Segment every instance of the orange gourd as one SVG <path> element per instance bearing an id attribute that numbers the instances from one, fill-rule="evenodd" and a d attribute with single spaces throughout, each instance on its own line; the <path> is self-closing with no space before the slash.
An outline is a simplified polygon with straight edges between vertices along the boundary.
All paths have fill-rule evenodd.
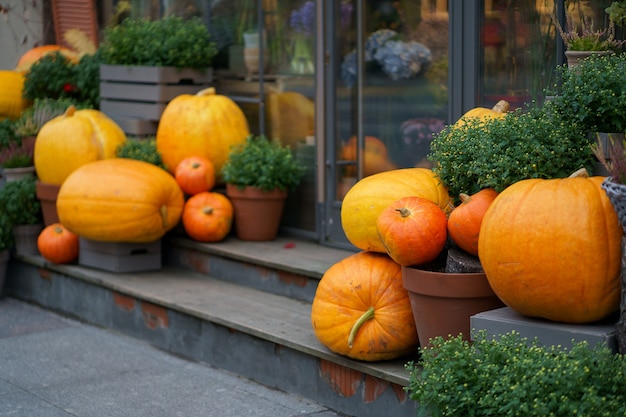
<path id="1" fill-rule="evenodd" d="M 416 196 L 425 198 L 435 203 L 447 213 L 453 207 L 447 189 L 440 180 L 430 169 L 422 168 L 406 168 L 383 172 L 366 177 L 357 182 L 346 194 L 343 200 L 341 210 L 341 217 L 342 227 L 346 236 L 351 243 L 359 249 L 364 250 L 386 253 L 385 248 L 380 239 L 376 226 L 377 218 L 384 209 L 395 201 L 407 196 Z"/>
<path id="2" fill-rule="evenodd" d="M 215 184 L 215 170 L 212 162 L 205 157 L 197 156 L 190 156 L 181 161 L 176 168 L 174 175 L 177 182 L 183 191 L 189 195 L 194 195 L 204 191 L 210 191 Z"/>
<path id="3" fill-rule="evenodd" d="M 363 175 L 367 176 L 386 171 L 397 169 L 397 166 L 390 160 L 386 145 L 379 139 L 372 136 L 366 136 L 363 156 L 364 171 Z M 340 156 L 340 160 L 353 161 L 357 160 L 357 140 L 356 136 L 352 136 L 349 141 L 342 146 Z M 345 169 L 345 176 L 356 176 L 356 168 L 353 166 L 347 166 Z"/>
<path id="4" fill-rule="evenodd" d="M 497 296 L 511 308 L 524 315 L 569 323 L 587 323 L 605 318 L 618 309 L 620 300 L 621 228 L 616 214 L 604 191 L 600 187 L 604 177 L 589 178 L 539 179 L 522 180 L 503 190 L 490 206 L 484 216 L 479 237 L 479 257 L 490 284 Z"/>
<path id="5" fill-rule="evenodd" d="M 152 164 L 138 160 L 122 158 L 115 158 L 96 161 L 83 165 L 70 174 L 60 187 L 56 203 L 59 220 L 66 228 L 82 237 L 97 241 L 146 243 L 156 241 L 177 225 L 181 218 L 184 202 L 184 196 L 174 177 L 164 170 Z"/>
<path id="6" fill-rule="evenodd" d="M 43 258 L 51 262 L 58 264 L 63 264 L 73 262 L 78 258 L 79 252 L 79 236 L 68 230 L 60 223 L 54 223 L 45 227 L 40 233 L 37 239 L 37 246 L 40 253 Z"/>
<path id="7" fill-rule="evenodd" d="M 329 268 L 320 281 L 312 305 L 311 319 L 314 332 L 319 341 L 333 352 L 355 359 L 367 361 L 377 361 L 397 358 L 415 351 L 418 344 L 418 337 L 408 294 L 402 285 L 401 267 L 386 255 L 372 252 L 360 252 L 343 259 Z"/>
<path id="8" fill-rule="evenodd" d="M 432 261 L 438 256 L 445 246 L 447 239 L 447 217 L 441 208 L 431 201 L 420 197 L 406 197 L 396 201 L 382 211 L 377 220 L 376 226 L 382 242 L 389 256 L 396 262 L 402 266 L 409 266 L 422 265 Z"/>
<path id="9" fill-rule="evenodd" d="M 217 242 L 222 240 L 227 236 L 231 229 L 233 216 L 233 206 L 230 200 L 222 194 L 205 191 L 196 194 L 189 198 L 185 204 L 182 217 L 183 225 L 186 232 L 192 239 L 202 242 Z"/>
<path id="10" fill-rule="evenodd" d="M 116 157 L 116 147 L 126 142 L 126 136 L 122 129 L 111 119 L 99 110 L 89 109 L 76 110 L 75 106 L 70 106 L 64 114 L 53 119 L 44 124 L 37 136 L 34 151 L 34 163 L 38 178 L 45 183 L 61 185 L 68 176 L 79 167 L 91 162 Z"/>
<path id="11" fill-rule="evenodd" d="M 480 229 L 485 212 L 498 194 L 494 189 L 488 188 L 480 191 L 470 196 L 463 193 L 459 196 L 461 204 L 455 208 L 450 214 L 448 219 L 447 228 L 450 235 L 456 245 L 466 252 L 474 256 L 478 256 L 478 241 Z"/>
<path id="12" fill-rule="evenodd" d="M 228 158 L 232 146 L 243 143 L 250 133 L 247 120 L 243 112 L 231 98 L 217 94 L 214 88 L 207 88 L 194 95 L 184 94 L 176 97 L 168 103 L 162 114 L 157 128 L 156 139 L 157 150 L 161 153 L 163 161 L 172 174 L 183 159 L 190 156 L 204 156 L 213 163 L 218 182 L 220 181 L 222 167 Z"/>

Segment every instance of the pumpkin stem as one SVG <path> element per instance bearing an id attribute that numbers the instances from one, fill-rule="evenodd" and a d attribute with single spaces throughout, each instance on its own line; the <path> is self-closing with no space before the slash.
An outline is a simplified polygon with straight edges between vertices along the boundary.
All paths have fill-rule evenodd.
<path id="1" fill-rule="evenodd" d="M 493 106 L 492 110 L 498 113 L 506 113 L 508 112 L 510 108 L 510 104 L 506 101 L 504 100 L 500 100 Z"/>
<path id="2" fill-rule="evenodd" d="M 213 207 L 209 206 L 205 206 L 204 208 L 203 206 L 202 212 L 206 215 L 211 215 L 213 213 L 214 209 Z"/>
<path id="3" fill-rule="evenodd" d="M 197 168 L 201 167 L 201 163 L 197 162 L 193 162 L 191 166 L 191 168 L 195 169 L 199 169 Z"/>
<path id="4" fill-rule="evenodd" d="M 569 178 L 589 178 L 589 174 L 585 168 L 583 168 L 585 167 L 581 168 L 570 175 Z"/>
<path id="5" fill-rule="evenodd" d="M 66 110 L 64 113 L 64 117 L 71 117 L 75 114 L 76 110 L 76 109 L 75 105 L 70 105 Z"/>
<path id="6" fill-rule="evenodd" d="M 466 204 L 470 202 L 471 198 L 471 196 L 467 194 L 463 193 L 460 193 L 459 196 L 459 198 L 462 204 Z"/>
<path id="7" fill-rule="evenodd" d="M 374 318 L 375 312 L 374 307 L 370 307 L 364 314 L 359 317 L 351 329 L 348 339 L 348 346 L 351 350 L 354 340 L 358 332 L 364 323 L 368 320 Z"/>
<path id="8" fill-rule="evenodd" d="M 408 217 L 411 215 L 411 211 L 408 209 L 404 207 L 400 208 L 397 208 L 396 211 L 404 218 Z"/>
<path id="9" fill-rule="evenodd" d="M 164 229 L 167 229 L 168 225 L 167 218 L 167 207 L 168 206 L 164 205 L 160 207 L 159 211 L 162 218 L 162 224 Z"/>
<path id="10" fill-rule="evenodd" d="M 216 95 L 216 91 L 215 87 L 208 87 L 196 93 L 196 96 L 205 96 Z"/>

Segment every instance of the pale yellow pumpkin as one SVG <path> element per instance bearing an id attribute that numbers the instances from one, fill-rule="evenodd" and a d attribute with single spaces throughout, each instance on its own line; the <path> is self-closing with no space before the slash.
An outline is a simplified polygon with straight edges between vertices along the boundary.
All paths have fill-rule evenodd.
<path id="1" fill-rule="evenodd" d="M 45 183 L 60 185 L 74 170 L 87 163 L 103 159 L 114 158 L 116 147 L 126 141 L 126 135 L 116 123 L 100 111 L 91 109 L 77 110 L 71 105 L 64 114 L 49 121 L 42 127 L 37 137 L 34 150 L 34 162 L 38 178 Z"/>
<path id="2" fill-rule="evenodd" d="M 60 222 L 69 230 L 81 236 L 92 240 L 110 242 L 151 242 L 157 240 L 178 224 L 182 215 L 184 196 L 174 177 L 161 168 L 149 163 L 131 159 L 116 158 L 91 162 L 80 167 L 70 174 L 60 188 L 57 201 L 57 209 Z"/>
<path id="3" fill-rule="evenodd" d="M 24 81 L 24 76 L 21 72 L 15 71 L 0 71 L 0 119 L 7 118 L 14 119 L 18 118 L 23 110 L 28 106 L 29 102 L 22 97 Z"/>
<path id="4" fill-rule="evenodd" d="M 341 220 L 343 229 L 347 238 L 353 245 L 362 250 L 386 253 L 385 248 L 379 236 L 376 226 L 377 219 L 383 210 L 394 202 L 405 197 L 415 196 L 425 198 L 433 202 L 443 209 L 446 214 L 454 207 L 447 189 L 436 175 L 430 169 L 422 168 L 406 168 L 382 172 L 364 178 L 359 181 L 348 191 L 343 200 L 341 210 Z"/>
<path id="5" fill-rule="evenodd" d="M 231 98 L 216 93 L 214 88 L 208 88 L 193 95 L 185 94 L 178 96 L 169 102 L 162 114 L 156 133 L 156 145 L 168 170 L 173 173 L 180 162 L 184 159 L 191 156 L 202 156 L 210 160 L 214 165 L 216 176 L 220 179 L 222 166 L 226 162 L 232 146 L 243 143 L 250 133 L 247 121 L 243 112 Z"/>

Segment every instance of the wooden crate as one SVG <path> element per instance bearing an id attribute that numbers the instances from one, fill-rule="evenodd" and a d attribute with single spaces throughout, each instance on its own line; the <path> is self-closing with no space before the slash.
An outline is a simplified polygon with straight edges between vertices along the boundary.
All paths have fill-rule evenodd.
<path id="1" fill-rule="evenodd" d="M 83 238 L 79 238 L 79 265 L 115 272 L 133 272 L 155 270 L 161 269 L 162 264 L 161 247 L 161 239 L 148 243 L 110 242 L 101 242 Z"/>

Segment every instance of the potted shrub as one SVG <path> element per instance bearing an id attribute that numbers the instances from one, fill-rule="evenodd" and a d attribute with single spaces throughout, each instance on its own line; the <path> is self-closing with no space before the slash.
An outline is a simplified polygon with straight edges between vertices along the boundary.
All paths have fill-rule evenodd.
<path id="1" fill-rule="evenodd" d="M 0 166 L 2 169 L 2 177 L 7 182 L 16 180 L 24 176 L 32 176 L 34 172 L 33 159 L 33 152 L 34 140 L 25 141 L 16 134 L 15 121 L 8 119 L 4 119 L 0 121 Z"/>
<path id="2" fill-rule="evenodd" d="M 232 201 L 235 211 L 235 228 L 237 236 L 243 240 L 272 240 L 276 237 L 286 197 L 289 189 L 295 189 L 300 183 L 306 169 L 294 157 L 290 148 L 281 144 L 277 139 L 270 140 L 264 136 L 249 135 L 244 143 L 233 147 L 221 172 L 223 180 L 226 184 L 226 194 Z"/>
<path id="3" fill-rule="evenodd" d="M 100 68 L 100 109 L 121 124 L 126 133 L 140 135 L 156 134 L 157 121 L 168 102 L 180 94 L 194 94 L 212 83 L 212 62 L 218 50 L 211 38 L 207 28 L 199 18 L 184 19 L 176 16 L 169 16 L 158 20 L 136 19 L 126 19 L 121 24 L 105 28 L 103 40 L 99 48 L 102 61 Z M 144 124 L 130 124 L 130 118 L 145 120 Z"/>
<path id="4" fill-rule="evenodd" d="M 37 237 L 43 228 L 43 222 L 40 203 L 36 196 L 36 179 L 34 176 L 21 179 L 7 183 L 0 191 L 0 211 L 6 218 L 9 225 L 11 225 L 14 239 L 16 252 L 19 254 L 38 254 L 37 243 L 36 245 Z"/>
<path id="5" fill-rule="evenodd" d="M 418 362 L 408 362 L 407 367 L 410 373 L 409 384 L 405 389 L 411 399 L 419 403 L 419 415 L 442 416 L 552 416 L 556 417 L 585 416 L 611 416 L 626 415 L 626 356 L 614 355 L 605 345 L 589 346 L 587 342 L 577 342 L 569 350 L 558 346 L 542 346 L 536 340 L 530 341 L 513 332 L 491 338 L 482 330 L 475 335 L 473 342 L 465 341 L 457 337 L 448 339 L 436 338 L 430 348 L 420 348 L 421 358 Z"/>
<path id="6" fill-rule="evenodd" d="M 165 170 L 168 170 L 162 160 L 160 152 L 157 150 L 155 137 L 152 136 L 141 139 L 134 139 L 130 138 L 125 142 L 117 146 L 116 151 L 116 157 L 121 158 L 134 159 L 150 163 L 159 167 Z"/>

